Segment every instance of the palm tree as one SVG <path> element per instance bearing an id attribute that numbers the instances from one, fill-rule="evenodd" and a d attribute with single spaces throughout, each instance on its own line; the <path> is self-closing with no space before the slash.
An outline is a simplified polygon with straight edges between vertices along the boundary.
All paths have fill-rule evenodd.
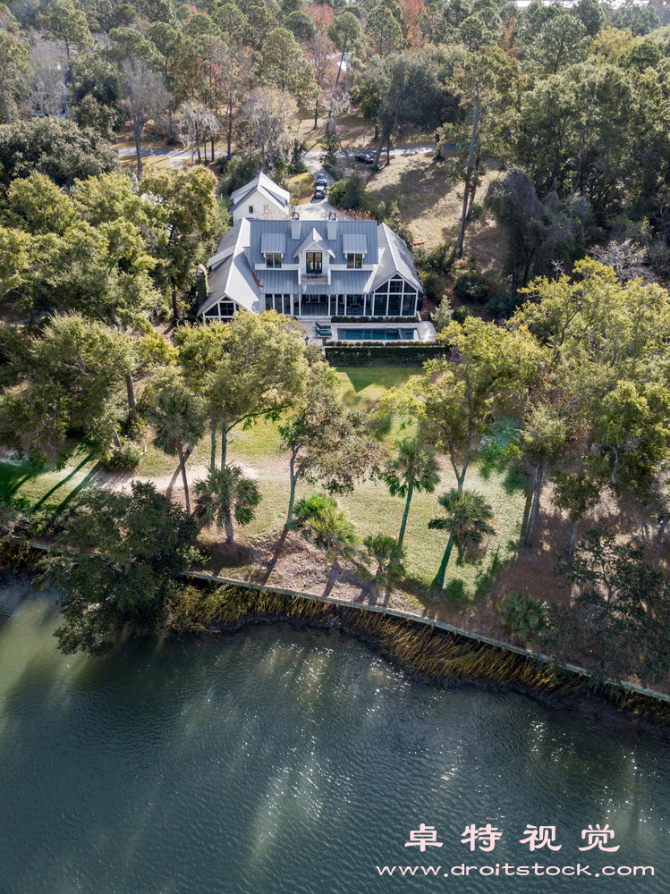
<path id="1" fill-rule="evenodd" d="M 389 589 L 394 582 L 402 579 L 406 572 L 403 563 L 405 556 L 405 551 L 395 538 L 382 534 L 366 537 L 363 542 L 364 549 L 361 556 L 364 562 L 373 566 L 373 572 L 367 572 L 372 581 L 372 591 L 376 594 L 379 584 Z"/>
<path id="2" fill-rule="evenodd" d="M 387 461 L 382 477 L 387 484 L 392 496 L 407 497 L 397 544 L 402 547 L 410 505 L 414 490 L 433 493 L 440 480 L 440 467 L 433 451 L 414 438 L 407 438 L 396 443 L 398 454 L 396 458 L 392 458 Z"/>
<path id="3" fill-rule="evenodd" d="M 187 515 L 191 515 L 190 500 L 185 464 L 185 453 L 191 451 L 193 447 L 201 438 L 204 432 L 204 408 L 201 400 L 185 387 L 176 385 L 159 393 L 154 404 L 147 412 L 147 419 L 154 426 L 155 432 L 154 444 L 169 456 L 178 455 L 184 488 Z"/>
<path id="4" fill-rule="evenodd" d="M 454 543 L 458 546 L 459 550 L 466 550 L 481 543 L 486 535 L 494 534 L 495 531 L 488 522 L 493 518 L 493 510 L 483 496 L 473 491 L 464 490 L 460 494 L 456 488 L 452 488 L 449 492 L 440 496 L 437 501 L 447 514 L 441 518 L 432 519 L 428 524 L 428 528 L 449 531 L 449 540 L 438 572 L 433 582 L 433 587 L 443 589 L 446 570 L 450 558 Z"/>
<path id="5" fill-rule="evenodd" d="M 347 519 L 345 513 L 338 505 L 334 498 L 323 495 L 317 495 L 299 500 L 295 507 L 295 517 L 290 527 L 300 530 L 302 536 L 324 550 L 329 561 L 333 563 L 333 572 L 335 576 L 340 572 L 339 559 L 348 560 L 354 556 L 358 542 L 354 524 Z"/>
<path id="6" fill-rule="evenodd" d="M 196 483 L 196 504 L 195 515 L 206 525 L 215 524 L 220 529 L 225 527 L 227 543 L 232 543 L 234 539 L 233 518 L 237 524 L 243 526 L 250 523 L 255 517 L 255 507 L 260 503 L 261 497 L 256 481 L 244 476 L 242 469 L 234 465 L 226 465 L 222 469 L 210 471 L 206 479 Z"/>

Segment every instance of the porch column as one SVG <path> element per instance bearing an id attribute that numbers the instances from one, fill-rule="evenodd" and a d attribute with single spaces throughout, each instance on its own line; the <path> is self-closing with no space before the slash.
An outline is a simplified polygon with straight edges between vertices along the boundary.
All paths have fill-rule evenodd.
<path id="1" fill-rule="evenodd" d="M 416 292 L 415 291 L 413 316 L 417 317 L 416 316 L 417 310 L 418 296 L 418 292 Z"/>
<path id="2" fill-rule="evenodd" d="M 344 315 L 347 316 L 348 308 L 348 296 L 346 293 L 344 296 Z"/>
<path id="3" fill-rule="evenodd" d="M 298 316 L 301 316 L 301 293 L 299 293 L 298 296 Z"/>
<path id="4" fill-rule="evenodd" d="M 386 307 L 386 311 L 385 316 L 388 317 L 389 315 L 389 309 L 390 293 L 387 291 Z"/>

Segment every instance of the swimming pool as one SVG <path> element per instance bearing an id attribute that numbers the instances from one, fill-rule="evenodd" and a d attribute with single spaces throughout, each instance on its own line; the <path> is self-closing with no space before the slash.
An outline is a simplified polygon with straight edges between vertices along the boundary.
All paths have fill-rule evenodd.
<path id="1" fill-rule="evenodd" d="M 338 341 L 358 341 L 387 340 L 391 341 L 400 340 L 414 340 L 416 330 L 412 328 L 408 329 L 350 329 L 337 327 Z"/>

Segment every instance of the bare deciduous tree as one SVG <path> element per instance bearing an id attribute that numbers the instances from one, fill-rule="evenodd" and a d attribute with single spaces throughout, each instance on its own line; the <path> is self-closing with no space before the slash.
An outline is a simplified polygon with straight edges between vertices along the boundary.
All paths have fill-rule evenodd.
<path id="1" fill-rule="evenodd" d="M 122 83 L 124 94 L 124 106 L 132 124 L 137 156 L 137 171 L 138 179 L 142 178 L 141 142 L 143 130 L 146 123 L 166 108 L 169 100 L 168 94 L 161 76 L 149 68 L 145 63 L 138 59 L 124 61 L 121 66 Z"/>
<path id="2" fill-rule="evenodd" d="M 37 35 L 33 41 L 31 57 L 33 76 L 31 96 L 33 108 L 37 113 L 46 117 L 53 117 L 59 115 L 66 109 L 69 96 L 69 91 L 66 85 L 67 63 L 62 45 L 58 42 L 45 40 Z"/>
<path id="3" fill-rule="evenodd" d="M 287 161 L 297 136 L 297 103 L 290 94 L 272 87 L 259 87 L 252 91 L 243 109 L 244 116 L 249 125 L 251 138 L 261 147 L 263 170 L 272 173 L 275 157 Z"/>

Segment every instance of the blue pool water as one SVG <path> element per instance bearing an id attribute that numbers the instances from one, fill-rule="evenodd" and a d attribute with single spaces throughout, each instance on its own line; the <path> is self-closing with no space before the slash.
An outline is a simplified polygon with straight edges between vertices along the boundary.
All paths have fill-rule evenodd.
<path id="1" fill-rule="evenodd" d="M 414 340 L 415 329 L 347 329 L 338 327 L 338 340 L 360 341 L 385 340 Z"/>

